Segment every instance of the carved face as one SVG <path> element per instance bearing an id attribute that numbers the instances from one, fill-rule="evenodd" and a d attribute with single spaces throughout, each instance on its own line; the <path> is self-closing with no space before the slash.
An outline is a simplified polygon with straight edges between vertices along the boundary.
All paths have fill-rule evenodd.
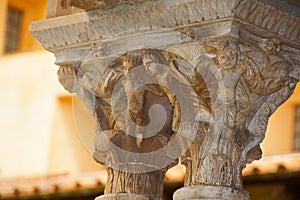
<path id="1" fill-rule="evenodd" d="M 237 50 L 231 47 L 229 47 L 221 51 L 217 57 L 219 63 L 222 68 L 226 70 L 230 70 L 231 69 L 237 64 L 238 56 Z"/>
<path id="2" fill-rule="evenodd" d="M 143 64 L 148 72 L 153 75 L 157 73 L 158 72 L 157 63 L 154 61 L 156 60 L 154 56 L 150 55 L 145 55 L 143 58 L 142 63 L 143 61 Z"/>
<path id="3" fill-rule="evenodd" d="M 264 40 L 262 44 L 260 45 L 263 50 L 267 53 L 269 54 L 273 54 L 275 55 L 280 52 L 281 48 L 280 40 L 276 38 L 270 38 L 265 40 Z"/>
<path id="4" fill-rule="evenodd" d="M 133 64 L 129 62 L 125 61 L 123 63 L 124 70 L 127 71 L 134 66 L 133 65 Z"/>

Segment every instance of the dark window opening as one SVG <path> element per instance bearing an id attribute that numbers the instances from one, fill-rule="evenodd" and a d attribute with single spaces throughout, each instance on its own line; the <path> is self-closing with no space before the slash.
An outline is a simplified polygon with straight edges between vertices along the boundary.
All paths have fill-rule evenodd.
<path id="1" fill-rule="evenodd" d="M 6 28 L 5 47 L 5 53 L 9 53 L 18 50 L 20 45 L 21 25 L 23 13 L 22 11 L 14 8 L 9 7 L 8 9 L 7 16 Z"/>

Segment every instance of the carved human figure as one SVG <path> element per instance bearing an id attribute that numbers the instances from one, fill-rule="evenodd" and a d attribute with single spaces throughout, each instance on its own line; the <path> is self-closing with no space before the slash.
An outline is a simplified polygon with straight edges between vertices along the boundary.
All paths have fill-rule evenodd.
<path id="1" fill-rule="evenodd" d="M 228 145 L 232 137 L 233 131 L 235 124 L 237 111 L 236 94 L 236 88 L 239 80 L 241 76 L 246 70 L 240 63 L 240 51 L 238 45 L 232 43 L 228 43 L 230 44 L 225 44 L 224 48 L 218 53 L 217 57 L 218 63 L 221 68 L 220 73 L 222 74 L 215 74 L 218 81 L 218 90 L 217 99 L 214 105 L 212 106 L 215 113 L 215 118 L 216 122 L 217 130 L 222 132 L 220 136 L 218 154 L 227 155 Z"/>
<path id="2" fill-rule="evenodd" d="M 233 130 L 235 123 L 237 111 L 236 104 L 236 88 L 241 76 L 247 69 L 240 64 L 240 51 L 238 46 L 235 41 L 229 40 L 225 40 L 222 44 L 220 49 L 217 50 L 217 54 L 214 62 L 212 58 L 210 58 L 205 55 L 201 55 L 197 58 L 199 59 L 197 69 L 201 74 L 206 74 L 209 72 L 213 75 L 210 81 L 216 82 L 216 88 L 210 88 L 210 90 L 216 90 L 216 97 L 212 98 L 211 106 L 212 112 L 214 117 L 213 132 L 212 136 L 208 137 L 208 141 L 203 149 L 203 157 L 208 154 L 222 155 L 226 157 L 228 153 L 228 145 L 230 142 L 233 135 Z"/>
<path id="3" fill-rule="evenodd" d="M 255 49 L 243 52 L 242 57 L 242 63 L 247 69 L 247 73 L 243 77 L 246 83 L 246 87 L 250 88 L 251 92 L 257 95 L 263 96 L 267 96 L 272 94 L 287 86 L 288 86 L 296 80 L 289 76 L 291 69 L 291 64 L 287 61 L 278 55 L 281 49 L 281 44 L 279 39 L 275 38 L 269 38 L 261 40 L 263 42 L 259 44 L 260 50 Z"/>
<path id="4" fill-rule="evenodd" d="M 169 70 L 166 66 L 168 66 L 168 62 L 164 56 L 164 55 L 159 52 L 160 51 L 152 50 L 148 50 L 145 54 L 142 59 L 143 65 L 144 65 L 146 70 L 155 80 L 161 87 L 164 91 L 173 107 L 174 107 L 174 118 L 173 125 L 178 123 L 179 123 L 180 107 L 177 99 L 174 93 L 175 92 L 170 89 L 171 84 L 173 84 L 174 80 L 174 79 L 173 75 L 178 76 L 175 71 L 172 73 L 168 73 L 173 70 Z M 173 131 L 177 129 L 173 126 Z"/>
<path id="5" fill-rule="evenodd" d="M 198 159 L 199 164 L 192 163 L 191 167 L 193 168 L 189 180 L 190 183 L 196 183 L 222 185 L 229 185 L 233 184 L 237 187 L 242 187 L 240 174 L 245 165 L 246 158 L 244 155 L 251 151 L 256 159 L 256 147 L 263 139 L 258 139 L 254 146 L 249 144 L 253 142 L 247 142 L 247 145 L 238 146 L 239 140 L 235 133 L 237 124 L 237 115 L 239 111 L 237 107 L 239 100 L 237 96 L 237 86 L 242 78 L 251 91 L 259 95 L 268 95 L 273 93 L 286 85 L 289 81 L 287 67 L 288 69 L 288 63 L 277 55 L 280 50 L 280 44 L 278 40 L 274 39 L 265 40 L 262 44 L 260 50 L 250 47 L 247 51 L 243 44 L 237 45 L 237 41 L 230 39 L 224 41 L 221 48 L 213 50 L 213 45 L 207 48 L 208 50 L 204 52 L 202 44 L 197 47 L 193 44 L 186 49 L 193 49 L 194 57 L 191 63 L 194 63 L 198 72 L 206 77 L 211 95 L 211 109 L 214 117 L 214 121 L 209 128 L 202 126 L 201 129 L 205 132 L 200 138 L 202 148 L 192 144 L 189 150 L 189 154 L 185 159 L 189 164 L 188 157 L 193 157 L 193 161 Z M 233 168 L 238 168 L 237 173 L 233 172 Z M 236 178 L 231 175 L 227 176 L 226 174 L 235 174 Z M 196 159 L 194 154 L 201 157 Z M 188 50 L 183 53 L 189 55 Z M 198 168 L 198 172 L 194 172 L 196 168 Z M 243 159 L 243 162 L 238 159 L 237 158 Z M 207 179 L 210 177 L 215 177 L 212 179 Z M 209 168 L 204 166 L 210 166 Z"/>
<path id="6" fill-rule="evenodd" d="M 261 44 L 259 44 L 260 49 L 256 49 L 243 52 L 242 57 L 242 61 L 243 65 L 247 68 L 247 73 L 244 77 L 248 85 L 252 92 L 259 95 L 267 95 L 272 93 L 276 91 L 286 84 L 290 81 L 288 77 L 289 71 L 288 73 L 289 66 L 288 68 L 289 63 L 285 60 L 278 56 L 281 49 L 281 45 L 280 41 L 276 38 L 268 38 L 263 40 Z"/>
<path id="7" fill-rule="evenodd" d="M 242 179 L 241 174 L 242 169 L 246 166 L 246 164 L 258 159 L 261 157 L 261 151 L 259 144 L 263 141 L 269 117 L 276 109 L 282 103 L 291 95 L 297 81 L 289 75 L 291 70 L 291 64 L 279 55 L 281 48 L 281 43 L 279 39 L 275 38 L 262 39 L 262 42 L 258 44 L 259 48 L 251 47 L 242 47 L 246 49 L 242 53 L 241 64 L 247 68 L 247 71 L 242 78 L 244 83 L 243 90 L 250 92 L 246 96 L 251 97 L 248 104 L 253 104 L 253 101 L 257 101 L 256 105 L 263 101 L 263 104 L 258 106 L 245 105 L 241 106 L 239 112 L 243 113 L 248 109 L 247 113 L 251 113 L 252 118 L 245 124 L 246 130 L 243 137 L 247 139 L 244 144 L 240 144 L 243 148 L 240 153 L 238 162 L 236 160 L 238 170 L 238 174 L 236 175 L 240 180 Z M 244 102 L 245 95 L 242 97 L 237 98 L 239 102 Z"/>
<path id="8" fill-rule="evenodd" d="M 197 129 L 195 124 L 199 122 L 198 115 L 209 115 L 208 112 L 201 107 L 198 95 L 197 94 L 194 89 L 195 83 L 192 83 L 190 79 L 196 78 L 186 76 L 177 66 L 173 64 L 171 59 L 167 60 L 164 55 L 156 51 L 147 51 L 143 58 L 143 62 L 146 67 L 146 69 L 158 83 L 167 95 L 170 101 L 174 108 L 173 126 L 172 127 L 175 132 L 181 135 L 187 139 L 193 139 Z"/>
<path id="9" fill-rule="evenodd" d="M 179 46 L 178 48 L 172 48 L 171 51 L 180 55 L 186 59 L 192 66 L 187 71 L 195 76 L 189 77 L 190 83 L 194 83 L 193 79 L 203 80 L 203 83 L 192 84 L 199 98 L 200 107 L 205 107 L 206 112 L 211 112 L 210 116 L 212 120 L 204 120 L 203 115 L 199 118 L 199 122 L 197 133 L 194 142 L 192 142 L 188 150 L 182 159 L 187 168 L 187 173 L 185 183 L 186 186 L 196 184 L 208 184 L 223 185 L 221 184 L 231 185 L 230 175 L 226 173 L 232 170 L 229 163 L 228 147 L 233 135 L 233 131 L 236 115 L 236 95 L 235 91 L 238 81 L 246 69 L 239 65 L 239 48 L 234 41 L 228 41 L 226 40 L 220 49 L 214 48 L 214 51 L 206 50 L 205 46 L 197 44 Z M 200 97 L 207 94 L 209 98 Z M 213 49 L 212 46 L 206 49 Z M 215 160 L 218 156 L 221 159 Z"/>
<path id="10" fill-rule="evenodd" d="M 159 198 L 162 194 L 163 177 L 168 167 L 174 163 L 164 165 L 165 160 L 164 156 L 167 156 L 167 152 L 155 157 L 149 155 L 146 160 L 141 157 L 150 152 L 156 151 L 166 146 L 170 138 L 173 133 L 172 128 L 173 109 L 165 92 L 157 83 L 149 81 L 151 77 L 142 62 L 144 51 L 136 51 L 127 53 L 123 56 L 104 72 L 104 79 L 98 83 L 96 89 L 92 89 L 96 95 L 96 113 L 98 124 L 98 133 L 95 139 L 95 149 L 94 158 L 101 163 L 113 167 L 108 169 L 109 177 L 107 185 L 105 190 L 105 194 L 118 193 L 131 193 L 148 196 L 151 199 Z M 166 112 L 166 118 L 162 128 L 154 135 L 149 135 L 152 123 L 156 123 L 157 119 L 151 119 L 149 113 L 154 104 L 160 104 Z M 113 146 L 114 145 L 129 153 L 119 154 Z M 136 164 L 132 159 L 131 153 L 135 153 Z M 152 164 L 153 160 L 157 161 L 158 165 Z M 173 158 L 172 162 L 176 163 L 177 158 Z M 129 170 L 139 170 L 134 173 Z M 143 164 L 139 159 L 147 162 Z M 156 62 L 163 62 L 161 59 Z M 159 120 L 159 116 L 154 116 Z M 155 187 L 151 184 L 155 182 Z M 90 76 L 85 75 L 86 79 Z M 106 124 L 110 124 L 108 128 Z M 102 129 L 103 125 L 106 129 Z"/>
<path id="11" fill-rule="evenodd" d="M 74 84 L 80 85 L 86 93 L 95 95 L 94 109 L 95 117 L 97 121 L 97 133 L 95 137 L 95 147 L 94 158 L 101 163 L 108 166 L 108 179 L 105 191 L 106 194 L 128 193 L 147 196 L 150 199 L 162 198 L 164 175 L 168 167 L 174 165 L 177 161 L 177 157 L 172 157 L 170 163 L 166 163 L 168 152 L 160 151 L 163 153 L 154 157 L 150 153 L 146 160 L 138 157 L 150 152 L 154 152 L 166 146 L 173 133 L 172 129 L 173 109 L 169 99 L 165 92 L 158 84 L 150 81 L 151 75 L 147 72 L 146 67 L 141 61 L 145 54 L 145 51 L 128 52 L 104 71 L 103 79 L 99 78 L 99 81 L 92 80 L 92 75 L 87 72 L 76 73 L 74 66 L 63 66 L 59 69 L 58 73 L 60 81 L 68 91 L 73 92 Z M 154 135 L 147 135 L 151 127 L 151 123 L 156 123 L 157 119 L 151 119 L 149 113 L 154 104 L 159 104 L 165 110 L 166 118 L 160 130 Z M 136 164 L 129 153 L 135 153 Z M 155 61 L 165 63 L 161 56 Z M 116 151 L 116 147 L 123 150 L 121 154 Z M 131 172 L 132 169 L 138 170 L 135 172 Z M 159 120 L 159 116 L 154 116 Z M 155 159 L 156 163 L 152 164 Z"/>

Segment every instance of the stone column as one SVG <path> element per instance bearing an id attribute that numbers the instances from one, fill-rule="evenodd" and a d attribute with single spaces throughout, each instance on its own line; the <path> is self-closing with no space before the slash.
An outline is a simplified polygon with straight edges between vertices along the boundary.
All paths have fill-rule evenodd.
<path id="1" fill-rule="evenodd" d="M 246 164 L 261 158 L 260 144 L 263 140 L 269 117 L 292 93 L 300 77 L 300 42 L 300 9 L 283 1 L 255 0 L 223 0 L 217 1 L 195 0 L 166 0 L 96 1 L 72 0 L 71 5 L 90 11 L 33 23 L 30 32 L 42 43 L 45 48 L 55 54 L 57 64 L 61 66 L 58 73 L 61 83 L 67 90 L 78 94 L 97 121 L 94 156 L 95 160 L 107 166 L 109 176 L 104 195 L 96 199 L 162 199 L 163 178 L 166 170 L 174 164 L 179 156 L 186 167 L 185 187 L 175 192 L 174 199 L 249 199 L 248 193 L 243 190 L 241 173 Z"/>

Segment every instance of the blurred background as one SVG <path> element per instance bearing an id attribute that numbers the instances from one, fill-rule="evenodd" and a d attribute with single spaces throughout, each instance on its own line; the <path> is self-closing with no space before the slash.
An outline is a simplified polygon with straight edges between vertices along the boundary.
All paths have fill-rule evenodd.
<path id="1" fill-rule="evenodd" d="M 48 5 L 47 0 L 0 0 L 0 139 L 0 199 L 93 199 L 102 193 L 105 185 L 106 173 L 105 168 L 94 161 L 91 154 L 80 141 L 84 140 L 86 144 L 92 143 L 93 138 L 94 122 L 78 98 L 66 92 L 59 83 L 56 73 L 59 67 L 54 64 L 55 59 L 52 54 L 44 50 L 38 42 L 29 34 L 28 29 L 31 22 L 56 16 L 81 11 L 61 4 L 57 4 L 58 0 L 50 0 Z M 263 157 L 260 161 L 255 161 L 243 171 L 245 186 L 253 200 L 300 200 L 300 86 L 298 86 L 293 96 L 277 110 L 270 120 L 265 140 L 262 145 Z M 172 193 L 183 185 L 184 167 L 179 165 L 169 171 L 166 177 L 164 199 L 171 199 Z M 81 116 L 75 120 L 72 110 L 74 105 L 80 110 Z M 84 122 L 86 130 L 75 125 L 78 120 Z M 86 132 L 86 135 L 78 137 L 77 129 Z M 299 0 L 292 0 L 289 2 L 299 6 Z M 47 6 L 51 8 L 47 15 Z"/>

